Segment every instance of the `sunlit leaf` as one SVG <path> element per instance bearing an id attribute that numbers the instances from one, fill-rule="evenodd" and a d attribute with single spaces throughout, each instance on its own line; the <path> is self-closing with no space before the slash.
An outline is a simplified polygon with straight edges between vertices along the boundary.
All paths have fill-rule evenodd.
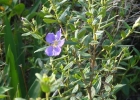
<path id="1" fill-rule="evenodd" d="M 46 46 L 41 48 L 40 48 L 33 52 L 35 53 L 43 51 L 47 48 Z"/>
<path id="2" fill-rule="evenodd" d="M 42 20 L 46 23 L 57 23 L 57 20 L 53 19 L 46 18 Z"/>
<path id="3" fill-rule="evenodd" d="M 13 88 L 10 87 L 0 87 L 0 94 L 2 94 L 6 92 L 11 89 Z"/>
<path id="4" fill-rule="evenodd" d="M 92 98 L 95 96 L 96 92 L 95 88 L 92 86 L 91 89 L 91 94 Z"/>
<path id="5" fill-rule="evenodd" d="M 16 98 L 13 100 L 25 100 L 27 99 L 20 98 Z"/>
<path id="6" fill-rule="evenodd" d="M 33 34 L 30 32 L 26 32 L 28 33 L 23 33 L 22 36 L 27 36 Z"/>
<path id="7" fill-rule="evenodd" d="M 113 92 L 115 93 L 121 89 L 121 88 L 125 86 L 125 84 L 116 84 L 118 85 L 114 86 L 114 88 Z"/>
<path id="8" fill-rule="evenodd" d="M 78 84 L 76 85 L 75 86 L 72 91 L 72 93 L 76 93 L 77 92 L 79 87 Z"/>
<path id="9" fill-rule="evenodd" d="M 73 65 L 73 61 L 69 63 L 64 67 L 64 70 L 66 70 L 72 67 Z"/>

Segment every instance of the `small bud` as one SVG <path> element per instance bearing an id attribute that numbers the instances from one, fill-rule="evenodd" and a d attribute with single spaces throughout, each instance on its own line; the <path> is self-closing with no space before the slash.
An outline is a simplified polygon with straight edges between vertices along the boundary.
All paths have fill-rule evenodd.
<path id="1" fill-rule="evenodd" d="M 32 23 L 36 26 L 37 24 L 36 20 L 32 19 Z"/>
<path id="2" fill-rule="evenodd" d="M 139 26 L 140 26 L 140 16 L 135 22 L 132 28 L 133 29 Z"/>
<path id="3" fill-rule="evenodd" d="M 45 74 L 43 74 L 43 77 L 40 83 L 42 91 L 46 93 L 49 93 L 50 91 L 51 83 L 50 82 L 50 78 Z"/>
<path id="4" fill-rule="evenodd" d="M 41 11 L 44 13 L 47 13 L 48 11 L 48 10 L 43 4 L 43 7 Z"/>
<path id="5" fill-rule="evenodd" d="M 27 19 L 22 17 L 21 20 L 23 22 L 23 26 L 28 26 L 32 25 Z"/>

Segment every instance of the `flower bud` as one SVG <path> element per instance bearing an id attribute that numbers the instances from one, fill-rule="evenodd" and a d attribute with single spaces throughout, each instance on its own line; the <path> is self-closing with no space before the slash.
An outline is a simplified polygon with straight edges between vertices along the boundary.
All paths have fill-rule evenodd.
<path id="1" fill-rule="evenodd" d="M 32 25 L 27 19 L 22 17 L 21 21 L 23 22 L 23 26 L 28 26 Z"/>
<path id="2" fill-rule="evenodd" d="M 37 24 L 36 20 L 32 19 L 32 23 L 36 26 Z"/>
<path id="3" fill-rule="evenodd" d="M 133 29 L 139 26 L 140 26 L 140 16 L 135 22 L 132 28 Z"/>
<path id="4" fill-rule="evenodd" d="M 48 13 L 48 9 L 43 5 L 43 7 L 41 11 L 44 13 Z"/>
<path id="5" fill-rule="evenodd" d="M 51 83 L 50 82 L 50 78 L 45 74 L 44 74 L 42 79 L 40 83 L 42 91 L 46 93 L 49 93 L 50 91 Z"/>

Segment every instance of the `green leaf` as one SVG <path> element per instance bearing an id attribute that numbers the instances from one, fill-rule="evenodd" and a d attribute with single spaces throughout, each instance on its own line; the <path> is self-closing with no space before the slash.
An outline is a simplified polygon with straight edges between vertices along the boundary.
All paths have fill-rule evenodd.
<path id="1" fill-rule="evenodd" d="M 131 30 L 131 28 L 124 20 L 123 23 L 127 29 Z"/>
<path id="2" fill-rule="evenodd" d="M 12 0 L 0 0 L 0 4 L 10 5 L 12 2 Z"/>
<path id="3" fill-rule="evenodd" d="M 134 45 L 116 45 L 116 47 L 132 47 Z"/>
<path id="4" fill-rule="evenodd" d="M 63 82 L 62 78 L 60 78 L 56 80 L 51 86 L 51 92 L 53 92 L 57 90 L 60 86 L 64 86 L 62 80 Z M 53 81 L 54 81 L 54 80 L 53 79 Z"/>
<path id="5" fill-rule="evenodd" d="M 120 67 L 116 67 L 116 69 L 125 70 L 126 70 L 126 68 Z"/>
<path id="6" fill-rule="evenodd" d="M 137 91 L 135 87 L 130 85 L 130 87 L 136 94 L 137 92 Z"/>
<path id="7" fill-rule="evenodd" d="M 42 80 L 42 76 L 38 73 L 35 74 L 36 76 L 39 80 L 40 82 Z"/>
<path id="8" fill-rule="evenodd" d="M 28 33 L 24 33 L 20 36 L 28 36 L 32 34 L 31 32 L 26 32 Z"/>
<path id="9" fill-rule="evenodd" d="M 43 38 L 39 35 L 35 33 L 32 33 L 34 34 L 30 34 L 36 39 L 40 39 Z"/>
<path id="10" fill-rule="evenodd" d="M 83 0 L 78 0 L 78 1 L 83 7 L 88 8 L 88 4 Z"/>
<path id="11" fill-rule="evenodd" d="M 66 41 L 65 40 L 65 44 L 70 45 L 76 45 L 77 43 L 78 42 L 74 42 L 70 40 Z"/>
<path id="12" fill-rule="evenodd" d="M 129 83 L 130 85 L 129 81 L 130 82 L 128 78 L 126 76 L 122 81 L 123 84 L 120 84 L 116 86 L 118 90 L 121 89 L 122 89 L 123 92 L 125 96 L 129 96 L 130 94 L 130 90 Z"/>
<path id="13" fill-rule="evenodd" d="M 53 18 L 55 16 L 51 15 L 46 15 L 43 17 L 48 18 Z"/>
<path id="14" fill-rule="evenodd" d="M 113 79 L 113 75 L 109 75 L 106 79 L 105 82 L 107 83 L 111 83 L 109 82 Z"/>
<path id="15" fill-rule="evenodd" d="M 129 59 L 133 58 L 133 56 L 129 56 L 123 59 L 124 60 L 131 60 Z"/>
<path id="16" fill-rule="evenodd" d="M 96 94 L 97 93 L 98 93 L 101 87 L 101 77 L 99 77 L 95 85 Z"/>
<path id="17" fill-rule="evenodd" d="M 134 66 L 136 67 L 132 67 L 138 70 L 140 70 L 140 67 L 138 66 Z"/>
<path id="18" fill-rule="evenodd" d="M 9 95 L 6 95 L 0 94 L 0 98 L 4 98 L 8 96 Z"/>
<path id="19" fill-rule="evenodd" d="M 14 6 L 13 11 L 15 13 L 18 15 L 22 15 L 21 14 L 25 8 L 25 5 L 22 3 L 19 4 Z"/>
<path id="20" fill-rule="evenodd" d="M 73 61 L 71 61 L 71 62 L 67 64 L 64 68 L 64 70 L 66 70 L 72 67 L 73 65 Z"/>
<path id="21" fill-rule="evenodd" d="M 8 16 L 4 16 L 4 25 L 5 23 L 4 31 L 5 35 L 4 33 L 4 38 L 5 50 L 6 54 L 9 46 L 10 45 L 11 50 L 15 57 L 16 55 L 16 50 L 14 41 L 13 36 L 12 30 L 10 29 L 12 29 L 10 25 L 10 23 L 7 17 Z"/>
<path id="22" fill-rule="evenodd" d="M 68 25 L 72 31 L 76 30 L 75 26 L 73 24 L 69 23 Z"/>
<path id="23" fill-rule="evenodd" d="M 94 44 L 98 44 L 100 42 L 92 40 L 89 44 L 93 46 Z"/>
<path id="24" fill-rule="evenodd" d="M 104 87 L 105 85 L 105 90 L 108 91 L 112 90 L 111 89 L 110 84 L 109 84 L 113 78 L 113 75 L 109 75 L 106 79 L 105 82 Z"/>
<path id="25" fill-rule="evenodd" d="M 127 33 L 126 35 L 125 31 L 121 31 L 121 35 L 122 39 L 126 38 L 126 37 Z"/>
<path id="26" fill-rule="evenodd" d="M 104 18 L 106 15 L 106 8 L 107 7 L 103 6 L 101 7 L 100 7 L 98 11 L 98 15 L 102 15 Z"/>
<path id="27" fill-rule="evenodd" d="M 4 33 L 0 33 L 0 35 L 6 34 Z"/>
<path id="28" fill-rule="evenodd" d="M 21 33 L 21 28 L 19 28 L 19 25 L 22 23 L 16 23 L 19 21 L 15 22 L 14 23 L 14 28 L 18 30 L 15 30 L 14 32 L 15 36 L 14 34 L 14 40 L 16 41 L 14 41 L 16 48 L 16 54 L 19 56 L 15 58 L 17 63 L 16 67 L 17 66 L 19 80 L 19 83 L 20 81 L 19 86 L 20 88 L 22 93 L 22 97 L 25 97 L 26 93 L 26 88 L 25 90 L 26 87 L 24 82 L 23 75 L 21 71 L 21 67 L 23 67 L 23 71 L 25 71 L 24 68 L 26 66 L 25 62 L 26 64 L 25 59 L 26 59 L 25 56 L 25 50 L 24 52 L 25 49 L 23 47 L 23 41 L 22 37 L 20 33 Z M 20 67 L 18 66 L 21 65 Z"/>
<path id="29" fill-rule="evenodd" d="M 134 46 L 133 49 L 140 58 L 140 53 Z"/>
<path id="30" fill-rule="evenodd" d="M 91 39 L 91 34 L 87 34 L 89 35 L 86 35 L 82 38 L 81 43 L 85 43 L 83 44 L 87 46 L 88 44 L 89 46 L 89 43 Z"/>
<path id="31" fill-rule="evenodd" d="M 96 92 L 95 88 L 92 86 L 91 89 L 91 94 L 92 98 L 95 96 Z"/>
<path id="32" fill-rule="evenodd" d="M 113 38 L 110 34 L 110 32 L 109 34 L 106 30 L 105 32 L 107 35 L 110 41 L 113 42 Z"/>
<path id="33" fill-rule="evenodd" d="M 82 92 L 78 92 L 76 95 L 76 98 L 80 100 L 82 96 Z"/>
<path id="34" fill-rule="evenodd" d="M 79 87 L 78 84 L 76 85 L 75 86 L 72 91 L 72 93 L 76 93 L 77 92 Z"/>
<path id="35" fill-rule="evenodd" d="M 38 63 L 39 67 L 43 68 L 44 66 L 44 64 L 42 60 L 40 59 L 42 58 L 37 58 L 35 62 L 36 63 Z"/>
<path id="36" fill-rule="evenodd" d="M 0 94 L 2 94 L 6 92 L 11 89 L 13 88 L 10 87 L 0 87 Z"/>
<path id="37" fill-rule="evenodd" d="M 103 29 L 112 25 L 113 23 L 114 22 L 110 22 L 106 23 L 106 24 L 101 26 L 100 28 L 99 26 L 99 29 Z"/>
<path id="38" fill-rule="evenodd" d="M 83 21 L 87 21 L 86 16 L 85 18 L 85 13 L 81 13 L 83 14 L 79 13 L 77 16 L 77 18 L 83 20 Z"/>
<path id="39" fill-rule="evenodd" d="M 90 57 L 92 56 L 88 53 L 82 52 L 83 51 L 78 51 L 77 54 L 83 57 Z"/>
<path id="40" fill-rule="evenodd" d="M 104 84 L 105 90 L 107 91 L 111 91 L 111 89 L 110 84 L 106 84 L 108 83 Z"/>
<path id="41" fill-rule="evenodd" d="M 105 51 L 109 51 L 113 48 L 111 46 L 107 45 L 103 45 L 103 47 L 102 45 L 103 49 L 107 50 Z"/>
<path id="42" fill-rule="evenodd" d="M 32 17 L 33 19 L 33 17 L 36 13 L 36 11 L 40 5 L 41 4 L 41 0 L 35 0 L 37 1 L 33 4 L 31 5 L 33 5 L 31 9 L 30 8 L 29 13 L 26 18 L 30 20 Z"/>
<path id="43" fill-rule="evenodd" d="M 66 1 L 67 3 L 67 0 L 61 0 L 61 2 L 59 2 L 55 5 L 59 6 L 63 5 Z"/>
<path id="44" fill-rule="evenodd" d="M 76 100 L 76 97 L 72 96 L 71 98 L 70 96 L 70 100 Z"/>
<path id="45" fill-rule="evenodd" d="M 121 88 L 125 86 L 125 84 L 116 84 L 118 85 L 114 86 L 113 93 L 114 91 L 114 94 L 118 92 Z"/>
<path id="46" fill-rule="evenodd" d="M 108 45 L 106 46 L 110 46 L 110 40 L 108 39 L 106 39 L 104 40 L 102 45 L 104 46 Z"/>
<path id="47" fill-rule="evenodd" d="M 46 46 L 41 48 L 40 48 L 35 51 L 34 52 L 34 53 L 44 51 L 47 47 Z"/>
<path id="48" fill-rule="evenodd" d="M 82 29 L 78 31 L 78 39 L 83 37 L 84 35 L 85 37 L 86 29 L 87 28 L 82 28 Z"/>
<path id="49" fill-rule="evenodd" d="M 20 95 L 19 96 L 21 95 L 21 91 L 19 87 L 18 89 L 19 81 L 18 73 L 17 68 L 17 67 L 15 63 L 15 59 L 13 53 L 11 51 L 10 46 L 9 46 L 6 57 L 6 62 L 9 66 L 7 67 L 10 67 L 10 71 L 9 76 L 12 77 L 11 81 L 10 86 L 14 88 L 12 89 L 14 90 L 10 91 L 12 99 L 14 97 L 16 93 Z"/>
<path id="50" fill-rule="evenodd" d="M 102 15 L 99 15 L 98 17 L 93 20 L 92 25 L 95 25 L 99 23 L 102 17 Z"/>
<path id="51" fill-rule="evenodd" d="M 35 80 L 30 88 L 28 92 L 28 94 L 30 98 L 34 98 L 35 99 L 40 96 L 41 92 L 40 83 L 36 80 Z"/>
<path id="52" fill-rule="evenodd" d="M 102 36 L 104 32 L 105 31 L 99 30 L 101 31 L 96 31 L 96 34 L 95 32 L 97 39 L 100 39 Z"/>
<path id="53" fill-rule="evenodd" d="M 7 67 L 10 67 L 9 77 L 11 77 L 11 79 L 10 86 L 14 88 L 13 89 L 12 92 L 10 89 L 10 95 L 12 100 L 15 95 L 16 92 L 18 94 L 15 96 L 23 96 L 25 92 L 24 92 L 25 90 L 24 85 L 23 78 L 20 67 L 19 68 L 19 64 L 22 64 L 20 63 L 19 62 L 19 58 L 17 58 L 17 51 L 18 47 L 17 49 L 16 46 L 19 42 L 18 40 L 17 42 L 13 40 L 16 40 L 14 39 L 18 37 L 12 35 L 15 35 L 11 32 L 14 32 L 10 29 L 12 29 L 10 25 L 10 21 L 8 19 L 6 15 L 5 15 L 3 19 L 4 19 L 4 25 L 5 23 L 4 31 L 5 35 L 4 33 L 4 41 L 5 47 L 6 59 Z M 20 87 L 22 88 L 18 88 L 18 86 Z M 16 29 L 15 26 L 14 28 Z M 21 93 L 22 91 L 22 95 Z"/>
<path id="54" fill-rule="evenodd" d="M 46 23 L 57 23 L 57 20 L 48 18 L 44 18 L 43 21 Z"/>
<path id="55" fill-rule="evenodd" d="M 71 7 L 72 6 L 68 6 L 65 10 L 61 15 L 59 18 L 59 20 L 65 23 L 66 23 L 66 17 L 68 14 Z"/>

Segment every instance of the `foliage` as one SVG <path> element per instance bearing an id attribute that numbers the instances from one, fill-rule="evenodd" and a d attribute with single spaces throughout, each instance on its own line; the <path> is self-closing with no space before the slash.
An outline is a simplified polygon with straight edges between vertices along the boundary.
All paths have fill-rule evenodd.
<path id="1" fill-rule="evenodd" d="M 123 100 L 128 98 L 132 95 L 138 93 L 139 89 L 139 66 L 140 54 L 139 49 L 134 46 L 129 39 L 134 34 L 138 34 L 138 29 L 140 25 L 140 17 L 135 20 L 132 24 L 127 23 L 126 15 L 130 16 L 129 11 L 132 5 L 128 2 L 129 6 L 126 6 L 125 1 L 103 0 L 32 0 L 32 6 L 28 8 L 25 3 L 19 2 L 15 0 L 0 1 L 1 6 L 0 17 L 0 41 L 1 45 L 0 52 L 1 57 L 0 64 L 0 68 L 2 65 L 0 80 L 1 87 L 0 88 L 0 97 L 4 100 L 27 100 L 31 99 L 36 100 L 81 100 Z M 49 56 L 45 54 L 46 48 L 59 45 L 59 38 L 56 43 L 56 35 L 52 34 L 55 38 L 53 42 L 49 44 L 45 40 L 47 35 L 57 32 L 60 28 L 63 38 L 65 38 L 65 44 L 60 48 L 62 52 L 58 55 Z"/>

